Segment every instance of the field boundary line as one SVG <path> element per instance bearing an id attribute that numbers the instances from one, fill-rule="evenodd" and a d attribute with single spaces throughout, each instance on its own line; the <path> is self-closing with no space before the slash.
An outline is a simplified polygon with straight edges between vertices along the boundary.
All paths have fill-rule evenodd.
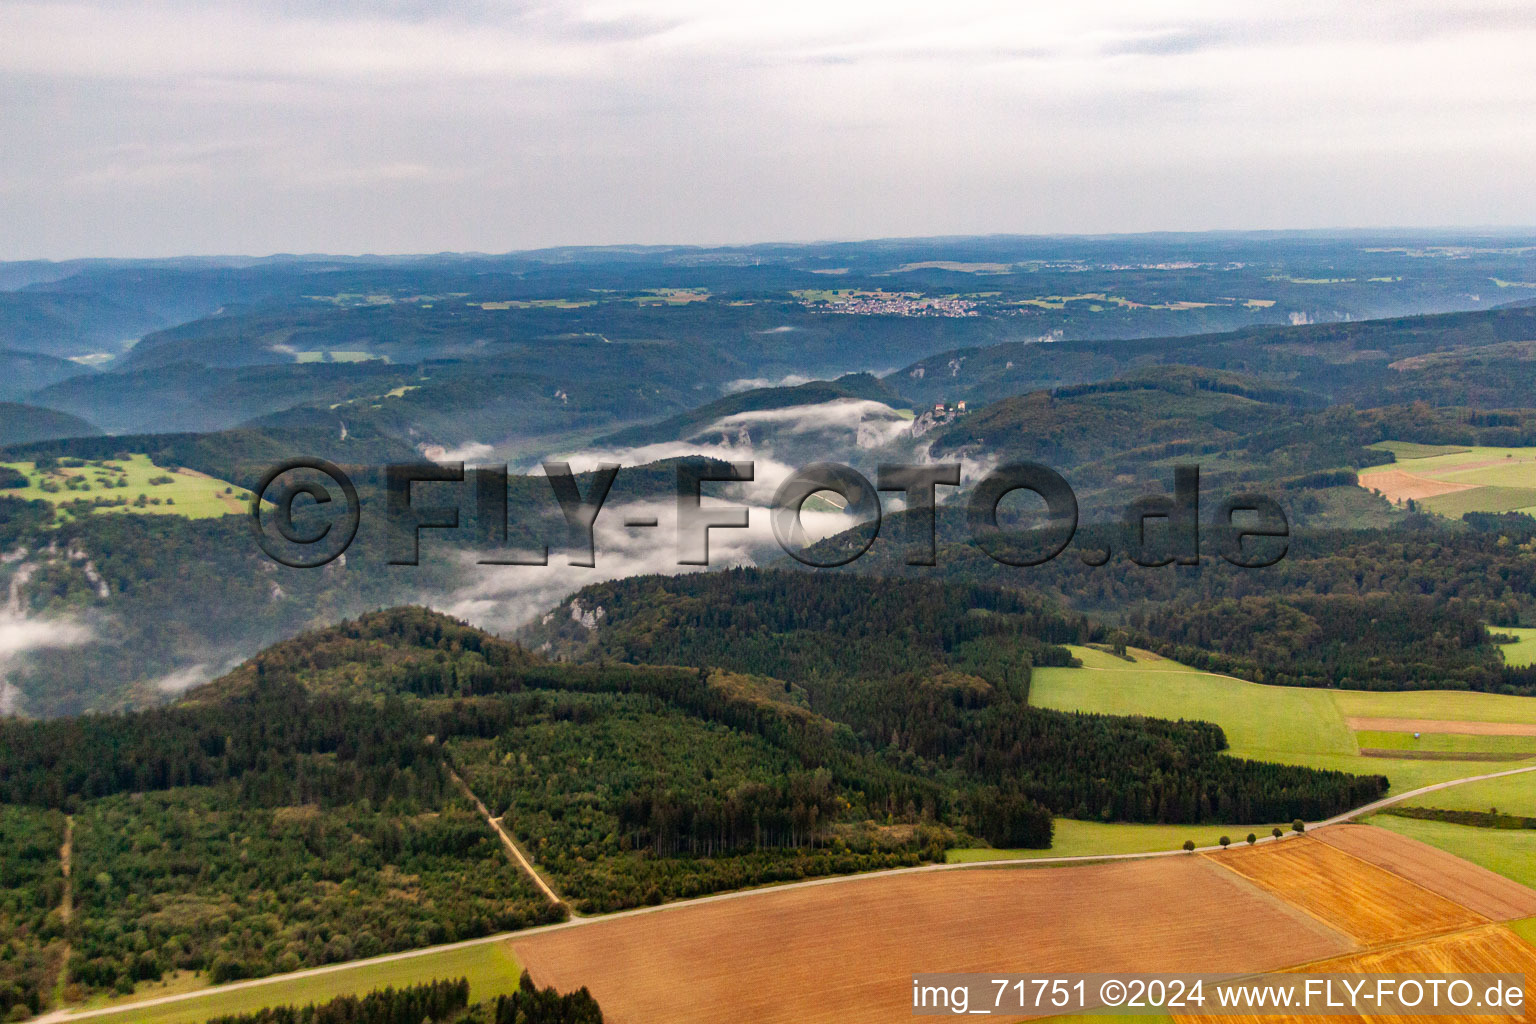
<path id="1" fill-rule="evenodd" d="M 1271 898 L 1311 919 L 1341 937 L 1355 948 L 1352 952 L 1366 952 L 1370 949 L 1361 939 L 1340 929 L 1336 924 L 1325 919 L 1311 909 L 1286 899 L 1280 892 L 1255 878 L 1245 875 L 1235 868 L 1221 862 L 1219 858 L 1210 853 L 1201 853 L 1202 858 L 1219 866 L 1229 873 L 1241 879 Z M 1302 834 L 1301 839 L 1310 838 Z M 1313 838 L 1314 843 L 1319 841 Z"/>
<path id="2" fill-rule="evenodd" d="M 1284 968 L 1274 973 L 1312 973 L 1308 969 L 1340 959 L 1391 952 L 1436 942 L 1493 931 L 1507 932 L 1519 940 L 1519 936 L 1503 922 L 1491 922 L 1423 937 L 1397 940 L 1376 946 L 1365 947 L 1352 952 L 1313 960 L 1300 964 Z"/>
<path id="3" fill-rule="evenodd" d="M 1444 894 L 1434 892 L 1426 886 L 1395 871 L 1383 865 L 1376 863 L 1342 848 L 1324 843 L 1336 851 L 1363 864 L 1385 872 L 1437 899 L 1448 901 L 1460 907 L 1492 924 L 1500 923 L 1480 912 L 1464 905 Z M 1470 929 L 1452 929 L 1452 931 L 1462 931 Z"/>
<path id="4" fill-rule="evenodd" d="M 75 822 L 74 814 L 65 816 L 65 827 L 59 852 L 60 868 L 63 884 L 58 910 L 65 929 L 58 969 L 54 978 L 49 1006 L 60 1004 L 68 980 L 69 962 L 73 952 L 72 945 L 68 940 L 68 927 L 73 918 L 73 849 Z"/>
<path id="5" fill-rule="evenodd" d="M 1200 853 L 1201 859 L 1217 866 L 1225 872 L 1224 876 L 1236 879 L 1239 883 L 1277 905 L 1279 909 L 1306 920 L 1341 939 L 1345 944 L 1354 947 L 1354 952 L 1365 951 L 1365 946 L 1354 936 L 1347 933 L 1307 908 L 1287 900 L 1277 892 L 1225 863 L 1214 853 Z"/>

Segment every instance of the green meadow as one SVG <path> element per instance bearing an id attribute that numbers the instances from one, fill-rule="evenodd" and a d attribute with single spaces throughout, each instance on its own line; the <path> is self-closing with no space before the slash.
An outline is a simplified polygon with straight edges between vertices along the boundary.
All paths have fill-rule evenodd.
<path id="1" fill-rule="evenodd" d="M 948 863 L 966 863 L 1019 858 L 1046 858 L 1141 853 L 1178 849 L 1188 840 L 1200 847 L 1216 845 L 1222 835 L 1228 836 L 1234 844 L 1242 844 L 1249 832 L 1261 837 L 1269 836 L 1274 824 L 1250 825 L 1160 825 L 1089 822 L 1057 817 L 1052 847 L 1048 849 L 997 849 L 989 848 L 955 849 L 948 851 L 946 859 Z M 1280 826 L 1288 831 L 1289 823 Z"/>
<path id="2" fill-rule="evenodd" d="M 122 1011 L 93 1018 L 107 1024 L 198 1024 L 214 1017 L 255 1011 L 267 1007 L 317 1003 L 347 995 L 360 995 L 389 986 L 398 988 L 443 979 L 469 978 L 471 1002 L 511 993 L 516 988 L 521 970 L 509 942 L 504 940 L 381 962 L 364 962 L 321 974 L 254 985 L 150 1007 L 135 1006 L 134 1000 L 164 994 L 149 988 L 137 996 L 89 1007 L 120 1007 Z"/>
<path id="3" fill-rule="evenodd" d="M 1526 941 L 1536 947 L 1536 916 L 1512 923 L 1509 926 Z"/>
<path id="4" fill-rule="evenodd" d="M 1500 645 L 1499 649 L 1506 664 L 1515 667 L 1526 667 L 1536 664 L 1536 628 L 1527 628 L 1503 626 L 1489 626 L 1489 632 L 1512 635 L 1518 638 L 1517 643 Z"/>
<path id="5" fill-rule="evenodd" d="M 1505 723 L 1536 723 L 1536 701 L 1526 697 L 1457 690 L 1430 690 L 1395 692 L 1361 691 L 1321 691 L 1332 695 L 1343 714 L 1348 717 L 1406 718 Z"/>
<path id="6" fill-rule="evenodd" d="M 1089 648 L 1072 648 L 1083 668 L 1039 668 L 1032 673 L 1030 703 L 1046 708 L 1215 722 L 1225 730 L 1233 756 L 1364 774 L 1384 774 L 1395 794 L 1440 782 L 1489 773 L 1525 763 L 1401 759 L 1360 755 L 1362 744 L 1348 726 L 1349 717 L 1389 717 L 1498 722 L 1536 722 L 1536 702 L 1526 698 L 1461 691 L 1425 691 L 1389 693 L 1269 686 L 1198 671 L 1148 652 L 1131 650 L 1132 662 Z M 1503 798 L 1502 809 L 1536 815 L 1536 782 L 1528 775 L 1455 787 L 1424 798 L 1433 806 L 1454 807 L 1452 800 L 1470 798 L 1462 792 L 1483 787 Z M 1472 806 L 1485 810 L 1489 802 L 1479 796 Z M 1497 737 L 1472 737 L 1480 743 Z"/>
<path id="7" fill-rule="evenodd" d="M 1235 756 L 1303 763 L 1297 759 L 1313 755 L 1355 756 L 1359 751 L 1329 690 L 1268 686 L 1196 671 L 1181 664 L 1140 650 L 1133 651 L 1134 663 L 1094 649 L 1073 647 L 1072 652 L 1084 663 L 1082 669 L 1038 668 L 1031 675 L 1030 703 L 1047 708 L 1174 719 L 1196 719 L 1215 722 L 1224 729 Z"/>
<path id="8" fill-rule="evenodd" d="M 91 511 L 178 515 L 188 518 L 210 518 L 245 511 L 249 493 L 231 483 L 183 467 L 174 471 L 156 465 L 145 455 L 135 453 L 124 459 L 68 460 L 81 465 L 63 465 L 40 471 L 34 461 L 0 463 L 28 477 L 28 486 L 3 490 L 0 494 L 25 500 L 43 500 L 62 507 L 78 501 L 99 502 Z"/>
<path id="9" fill-rule="evenodd" d="M 1452 456 L 1467 452 L 1469 450 L 1466 446 L 1454 445 L 1437 445 L 1398 441 L 1384 441 L 1367 447 L 1391 452 L 1399 461 L 1413 459 L 1425 459 L 1437 456 Z"/>
<path id="10" fill-rule="evenodd" d="M 1493 809 L 1521 816 L 1536 817 L 1536 772 L 1473 782 L 1420 796 L 1407 801 L 1408 805 L 1452 810 L 1485 811 Z M 1487 770 L 1498 771 L 1533 763 L 1527 762 L 1483 763 L 1482 767 Z"/>

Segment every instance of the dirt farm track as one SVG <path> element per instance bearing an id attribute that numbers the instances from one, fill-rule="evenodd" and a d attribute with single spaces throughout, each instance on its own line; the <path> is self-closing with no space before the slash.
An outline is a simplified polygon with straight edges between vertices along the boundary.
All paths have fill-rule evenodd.
<path id="1" fill-rule="evenodd" d="M 675 1024 L 866 1024 L 911 1020 L 910 975 L 922 971 L 1229 972 L 1266 971 L 1389 953 L 1410 964 L 1428 958 L 1479 970 L 1491 949 L 1526 958 L 1506 970 L 1527 970 L 1536 983 L 1536 950 L 1496 923 L 1536 913 L 1536 893 L 1473 865 L 1375 827 L 1338 826 L 1276 844 L 1198 855 L 1053 868 L 1000 868 L 855 880 L 833 886 L 804 888 L 543 932 L 514 943 L 517 955 L 541 984 L 590 987 L 614 1024 L 666 1021 Z"/>

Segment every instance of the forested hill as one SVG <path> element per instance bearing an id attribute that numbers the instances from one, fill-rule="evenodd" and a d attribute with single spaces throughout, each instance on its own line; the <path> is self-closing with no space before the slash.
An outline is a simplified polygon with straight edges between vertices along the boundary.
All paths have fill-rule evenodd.
<path id="1" fill-rule="evenodd" d="M 187 694 L 184 704 L 213 704 L 254 692 L 269 673 L 302 683 L 309 692 L 354 697 L 396 695 L 424 690 L 421 680 L 428 674 L 441 674 L 445 684 L 430 690 L 458 694 L 475 691 L 477 678 L 494 675 L 501 676 L 545 662 L 514 642 L 506 641 L 440 613 L 421 608 L 411 607 L 372 612 L 271 646 L 226 675 Z"/>
<path id="2" fill-rule="evenodd" d="M 734 835 L 734 826 L 710 825 L 736 771 L 795 802 L 804 786 L 843 796 L 844 813 L 880 813 L 1014 842 L 1044 843 L 1051 813 L 1111 820 L 1198 821 L 1233 813 L 1255 818 L 1315 817 L 1365 800 L 1385 786 L 1382 780 L 1245 762 L 1219 755 L 1226 739 L 1215 725 L 1055 713 L 1026 705 L 1030 667 L 1072 663 L 1062 643 L 1099 637 L 1093 625 L 1010 591 L 752 569 L 729 573 L 635 579 L 591 588 L 544 619 L 551 650 L 557 637 L 581 662 L 560 662 L 421 608 L 393 608 L 275 645 L 223 679 L 191 693 L 174 715 L 264 700 L 264 695 L 297 684 L 311 701 L 356 700 L 417 709 L 423 729 L 447 749 L 492 803 L 540 818 L 552 811 L 522 786 L 547 787 L 552 761 L 522 760 L 530 745 L 554 759 L 621 758 L 603 771 L 635 772 L 622 748 L 636 743 L 666 761 L 702 752 L 695 792 L 683 780 L 659 790 L 644 769 L 628 784 L 605 788 L 607 807 L 641 844 L 676 853 L 681 837 L 657 833 L 687 820 Z M 522 767 L 510 776 L 493 766 L 515 749 Z M 705 848 L 741 843 L 718 835 Z M 604 640 L 579 647 L 582 632 Z M 743 742 L 759 752 L 726 753 Z"/>
<path id="3" fill-rule="evenodd" d="M 1475 515 L 1454 526 L 1421 514 L 1404 514 L 1402 524 L 1391 530 L 1308 529 L 1295 523 L 1284 558 L 1264 569 L 1241 569 L 1216 556 L 1203 534 L 1201 565 L 1142 567 L 1128 561 L 1129 532 L 1120 525 L 1083 525 L 1064 554 L 1040 566 L 1017 567 L 997 562 L 972 543 L 962 508 L 943 507 L 938 514 L 936 567 L 905 566 L 905 512 L 890 516 L 867 554 L 838 572 L 902 579 L 1019 589 L 1088 617 L 1102 630 L 1123 630 L 1139 644 L 1198 667 L 1267 683 L 1377 690 L 1468 689 L 1517 695 L 1536 695 L 1536 667 L 1507 664 L 1490 634 L 1536 617 L 1536 525 L 1524 515 Z M 1111 549 L 1112 559 L 1102 566 L 1085 564 L 1079 552 L 1100 552 Z M 822 542 L 834 551 L 838 537 Z"/>
<path id="4" fill-rule="evenodd" d="M 1086 519 L 1119 519 L 1126 504 L 1137 495 L 1169 489 L 1176 465 L 1198 463 L 1206 493 L 1258 489 L 1269 491 L 1297 512 L 1314 515 L 1326 509 L 1333 518 L 1387 518 L 1387 506 L 1364 493 L 1322 493 L 1353 481 L 1356 468 L 1390 461 L 1391 455 L 1364 446 L 1379 439 L 1380 422 L 1348 408 L 1318 408 L 1314 397 L 1296 388 L 1249 375 L 1184 366 L 1147 367 L 1114 380 L 1008 397 L 953 419 L 932 432 L 929 456 L 946 461 L 1035 461 L 1049 466 L 1069 479 Z"/>
<path id="5" fill-rule="evenodd" d="M 88 436 L 102 433 L 97 427 L 82 418 L 40 407 L 6 402 L 0 402 L 0 445 L 18 444 L 50 438 Z"/>
<path id="6" fill-rule="evenodd" d="M 1071 656 L 1060 644 L 1083 642 L 1095 633 L 1088 620 L 1025 592 L 981 585 L 910 580 L 877 580 L 847 575 L 754 569 L 679 575 L 636 577 L 589 586 L 519 634 L 528 645 L 565 657 L 716 666 L 789 678 L 885 680 L 952 667 L 986 676 L 995 684 L 1026 689 L 1028 664 L 1065 665 Z"/>
<path id="7" fill-rule="evenodd" d="M 1434 405 L 1526 406 L 1536 374 L 1536 307 L 1525 307 L 1313 325 L 1252 327 L 1226 333 L 1154 339 L 1080 340 L 1049 343 L 1016 342 L 955 350 L 927 357 L 884 378 L 890 386 L 916 400 L 930 401 L 967 399 L 973 406 L 1026 392 L 1102 381 L 1149 364 L 1182 364 L 1244 373 L 1298 386 L 1329 402 L 1372 406 L 1424 400 Z"/>
<path id="8" fill-rule="evenodd" d="M 802 877 L 921 864 L 953 845 L 1050 846 L 1056 815 L 1104 821 L 1195 823 L 1323 818 L 1380 796 L 1387 780 L 1232 758 L 1221 729 L 1208 723 L 1072 714 L 1029 707 L 1024 699 L 1031 664 L 1067 661 L 1058 641 L 1095 635 L 1088 625 L 1001 590 L 743 571 L 723 598 L 718 575 L 616 584 L 551 613 L 659 660 L 694 660 L 695 665 L 623 664 L 589 644 L 583 663 L 558 662 L 421 607 L 384 610 L 279 644 L 169 707 L 122 715 L 0 722 L 0 828 L 20 841 L 0 848 L 0 876 L 15 881 L 0 921 L 0 1013 L 37 1012 L 50 982 L 50 941 L 67 940 L 72 1001 L 190 970 L 218 983 L 478 936 L 553 920 L 563 915 L 514 870 L 463 784 L 513 831 L 568 903 L 595 913 Z M 37 862 L 62 845 L 66 814 L 73 816 L 74 916 L 50 915 L 62 880 Z"/>

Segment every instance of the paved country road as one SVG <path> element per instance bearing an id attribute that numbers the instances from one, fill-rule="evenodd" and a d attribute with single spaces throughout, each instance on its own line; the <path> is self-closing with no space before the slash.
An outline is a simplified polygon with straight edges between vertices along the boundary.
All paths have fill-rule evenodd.
<path id="1" fill-rule="evenodd" d="M 838 884 L 904 874 L 958 870 L 978 870 L 1019 865 L 1045 866 L 1187 855 L 1184 849 L 1153 852 L 1011 859 L 953 864 L 933 864 L 846 875 L 840 875 L 724 893 L 655 906 L 631 909 L 597 917 L 573 917 L 565 922 L 441 945 L 218 986 L 116 1006 L 87 1010 L 57 1010 L 32 1020 L 31 1024 L 55 1024 L 124 1014 L 144 1008 L 202 998 L 233 991 L 328 974 L 558 930 L 599 924 L 605 921 L 655 913 L 667 913 L 702 904 L 748 898 L 789 889 Z M 1345 822 L 1418 796 L 1469 783 L 1536 771 L 1536 764 L 1523 767 L 1448 781 L 1420 788 L 1379 800 L 1309 826 L 1319 828 Z M 1197 852 L 1220 850 L 1220 846 L 1197 847 Z M 506 842 L 511 839 L 497 824 L 496 829 Z M 1269 835 L 1258 842 L 1275 842 L 1277 838 Z M 546 893 L 553 899 L 559 898 L 546 887 Z M 526 865 L 529 872 L 538 878 L 531 865 Z"/>

